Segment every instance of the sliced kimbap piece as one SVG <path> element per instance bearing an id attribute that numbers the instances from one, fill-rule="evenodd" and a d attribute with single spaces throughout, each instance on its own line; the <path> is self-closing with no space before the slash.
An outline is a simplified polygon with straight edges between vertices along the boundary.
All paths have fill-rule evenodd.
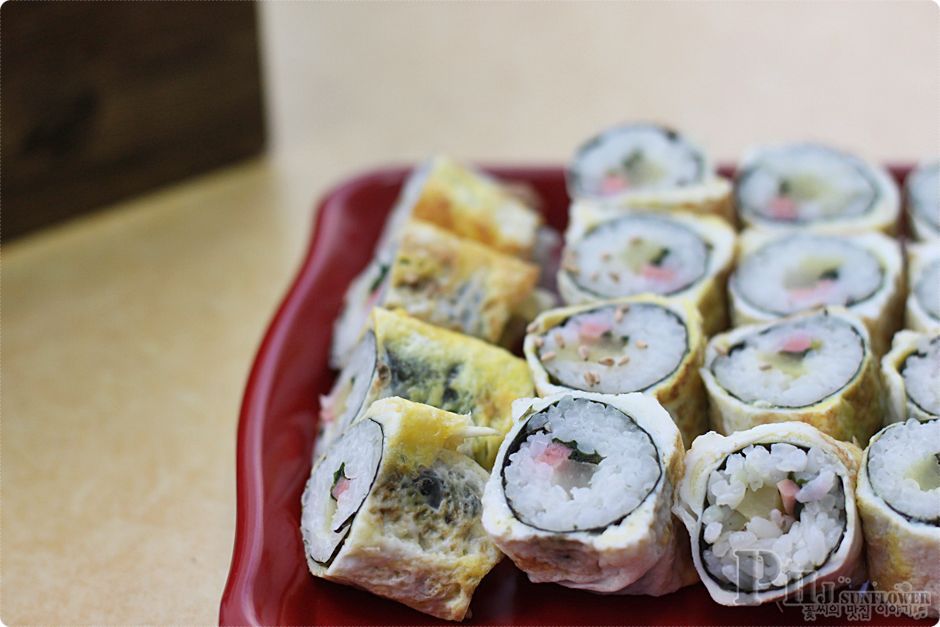
<path id="1" fill-rule="evenodd" d="M 898 609 L 909 614 L 926 613 L 937 618 L 940 613 L 940 420 L 923 421 L 909 420 L 890 425 L 874 436 L 865 451 L 858 481 L 858 506 L 864 529 L 869 575 L 875 588 L 889 593 L 886 600 Z M 891 592 L 918 593 L 921 598 L 916 602 Z"/>
<path id="2" fill-rule="evenodd" d="M 394 257 L 389 263 L 374 262 L 369 270 L 353 283 L 347 292 L 343 310 L 334 327 L 333 362 L 343 364 L 368 323 L 370 311 L 376 306 L 403 310 L 415 317 L 433 324 L 492 342 L 497 342 L 514 312 L 526 303 L 537 281 L 539 272 L 535 265 L 496 251 L 476 242 L 458 237 L 427 222 L 412 220 L 403 227 Z"/>
<path id="3" fill-rule="evenodd" d="M 707 347 L 701 375 L 709 397 L 712 429 L 727 435 L 764 423 L 798 421 L 810 424 L 834 438 L 863 443 L 883 424 L 883 401 L 877 361 L 870 348 L 867 330 L 859 320 L 842 308 L 828 308 L 821 311 L 808 312 L 766 324 L 742 327 L 712 338 Z"/>
<path id="4" fill-rule="evenodd" d="M 887 388 L 889 401 L 889 414 L 886 422 L 906 421 L 909 417 L 924 420 L 940 418 L 940 331 L 930 335 L 907 331 L 901 331 L 895 335 L 891 351 L 882 358 L 881 363 L 883 380 Z"/>
<path id="5" fill-rule="evenodd" d="M 341 372 L 329 394 L 320 400 L 320 432 L 316 445 L 317 455 L 322 454 L 333 441 L 362 415 L 374 401 L 386 397 L 397 396 L 461 414 L 471 414 L 476 424 L 494 428 L 500 435 L 472 441 L 474 457 L 486 468 L 490 468 L 502 438 L 511 426 L 511 405 L 514 399 L 532 395 L 533 387 L 526 363 L 503 349 L 468 336 L 431 325 L 400 312 L 393 312 L 377 307 L 372 310 L 370 327 L 355 350 L 349 363 Z"/>
<path id="6" fill-rule="evenodd" d="M 906 326 L 914 331 L 927 332 L 940 330 L 940 241 L 927 243 L 907 245 L 908 260 L 908 283 L 910 290 L 907 298 L 906 313 Z"/>
<path id="7" fill-rule="evenodd" d="M 675 510 L 689 532 L 695 567 L 713 600 L 724 605 L 756 605 L 779 600 L 806 588 L 818 590 L 821 584 L 843 585 L 849 580 L 860 585 L 864 580 L 863 537 L 855 502 L 855 488 L 861 452 L 854 444 L 833 440 L 810 425 L 790 422 L 763 425 L 725 437 L 713 431 L 698 438 L 684 459 L 686 468 Z"/>
<path id="8" fill-rule="evenodd" d="M 869 330 L 875 352 L 881 354 L 888 350 L 894 331 L 901 326 L 904 297 L 903 255 L 897 241 L 879 233 L 869 233 L 850 236 L 803 233 L 778 235 L 757 231 L 750 231 L 741 236 L 741 258 L 728 284 L 734 326 L 766 321 L 823 306 L 836 305 L 845 307 L 864 321 Z"/>
<path id="9" fill-rule="evenodd" d="M 674 497 L 674 487 L 681 477 L 683 447 L 679 433 L 663 408 L 652 398 L 639 394 L 613 396 L 573 391 L 541 399 L 521 399 L 514 408 L 515 425 L 503 443 L 483 495 L 483 526 L 499 548 L 534 582 L 553 582 L 564 586 L 606 593 L 663 595 L 696 581 L 687 545 L 670 510 Z"/>
<path id="10" fill-rule="evenodd" d="M 388 220 L 377 250 L 377 257 L 390 257 L 381 252 L 394 247 L 399 233 L 412 217 L 434 224 L 459 236 L 477 241 L 501 252 L 527 258 L 531 256 L 536 245 L 542 216 L 521 200 L 519 194 L 490 176 L 443 156 L 437 156 L 415 169 L 408 178 Z"/>
<path id="11" fill-rule="evenodd" d="M 727 327 L 727 310 L 723 284 L 733 264 L 735 249 L 735 232 L 725 221 L 709 216 L 699 216 L 684 212 L 659 213 L 641 212 L 610 212 L 596 205 L 576 203 L 573 207 L 557 281 L 563 300 L 572 305 L 649 293 L 693 302 L 702 315 L 705 334 L 712 334 Z"/>
<path id="12" fill-rule="evenodd" d="M 923 162 L 909 174 L 905 181 L 905 198 L 911 230 L 916 238 L 923 241 L 933 241 L 940 240 L 940 161 Z"/>
<path id="13" fill-rule="evenodd" d="M 680 209 L 720 216 L 730 221 L 734 220 L 730 182 L 716 174 L 713 166 L 703 150 L 674 130 L 654 124 L 635 123 L 608 129 L 584 143 L 577 151 L 567 171 L 567 184 L 570 198 L 588 200 L 621 207 L 637 206 L 649 209 Z"/>
<path id="14" fill-rule="evenodd" d="M 809 229 L 817 231 L 840 232 L 877 230 L 892 234 L 896 231 L 900 205 L 900 194 L 894 181 L 884 168 L 864 161 L 855 156 L 823 145 L 804 143 L 765 147 L 751 151 L 744 159 L 736 177 L 734 195 L 738 216 L 745 225 L 765 229 Z"/>
<path id="15" fill-rule="evenodd" d="M 542 397 L 573 390 L 613 394 L 641 392 L 656 398 L 667 410 L 679 428 L 686 446 L 707 429 L 707 398 L 698 372 L 703 360 L 705 341 L 701 328 L 701 317 L 691 304 L 648 295 L 551 310 L 543 313 L 530 326 L 523 350 L 533 375 L 537 393 Z"/>
<path id="16" fill-rule="evenodd" d="M 490 429 L 474 426 L 468 416 L 462 416 L 398 398 L 388 398 L 373 403 L 362 419 L 351 426 L 315 464 L 302 497 L 301 529 L 307 565 L 313 575 L 367 590 L 441 619 L 463 620 L 475 588 L 502 557 L 480 525 L 481 500 L 487 474 L 476 462 L 458 451 L 465 438 L 494 433 Z"/>

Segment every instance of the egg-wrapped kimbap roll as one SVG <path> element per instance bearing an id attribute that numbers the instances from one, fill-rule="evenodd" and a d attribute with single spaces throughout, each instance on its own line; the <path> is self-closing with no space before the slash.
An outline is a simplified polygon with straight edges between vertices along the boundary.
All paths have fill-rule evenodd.
<path id="1" fill-rule="evenodd" d="M 720 216 L 730 221 L 734 220 L 730 182 L 716 174 L 713 166 L 703 150 L 674 130 L 653 124 L 636 123 L 608 129 L 584 143 L 577 151 L 567 171 L 568 194 L 575 199 L 585 199 L 619 207 L 637 206 L 650 209 L 681 209 Z"/>
<path id="2" fill-rule="evenodd" d="M 874 436 L 865 451 L 858 483 L 858 506 L 864 528 L 869 576 L 876 589 L 887 592 L 906 592 L 920 595 L 920 599 L 905 599 L 902 595 L 888 594 L 886 599 L 903 612 L 914 614 L 925 609 L 934 617 L 940 615 L 940 421 L 932 420 L 925 422 L 911 420 L 890 425 Z"/>
<path id="3" fill-rule="evenodd" d="M 529 258 L 537 242 L 537 232 L 542 220 L 540 214 L 520 200 L 520 195 L 486 174 L 460 164 L 447 157 L 438 156 L 415 169 L 405 183 L 399 198 L 389 217 L 377 250 L 377 257 L 387 257 L 380 252 L 394 245 L 398 234 L 411 217 L 429 222 L 464 238 L 472 239 L 504 253 Z"/>
<path id="4" fill-rule="evenodd" d="M 887 388 L 889 401 L 889 414 L 885 422 L 903 421 L 911 417 L 923 420 L 940 418 L 940 331 L 930 335 L 907 331 L 901 331 L 895 335 L 891 351 L 881 359 L 882 378 Z"/>
<path id="5" fill-rule="evenodd" d="M 725 221 L 709 216 L 699 216 L 688 213 L 610 212 L 596 205 L 576 203 L 572 209 L 561 266 L 556 280 L 562 297 L 569 305 L 649 293 L 674 298 L 685 298 L 694 303 L 703 317 L 703 328 L 706 334 L 712 334 L 727 327 L 727 309 L 724 290 L 724 282 L 734 260 L 735 232 Z"/>
<path id="6" fill-rule="evenodd" d="M 374 402 L 361 420 L 350 427 L 315 465 L 302 497 L 301 529 L 308 568 L 315 576 L 359 587 L 442 619 L 463 620 L 476 586 L 502 557 L 480 525 L 481 500 L 487 474 L 477 463 L 457 450 L 465 438 L 492 433 L 490 429 L 474 426 L 469 418 L 398 398 L 388 398 Z"/>
<path id="7" fill-rule="evenodd" d="M 367 271 L 352 284 L 346 295 L 343 312 L 335 324 L 333 351 L 333 362 L 343 364 L 368 323 L 370 311 L 376 306 L 403 310 L 415 317 L 433 324 L 492 342 L 500 339 L 511 316 L 531 295 L 539 274 L 535 265 L 496 251 L 471 240 L 463 239 L 423 221 L 411 220 L 404 227 L 398 240 L 396 252 L 390 263 L 373 262 L 374 270 Z"/>
<path id="8" fill-rule="evenodd" d="M 923 162 L 909 174 L 905 181 L 905 197 L 910 227 L 917 240 L 928 241 L 940 240 L 940 161 Z"/>
<path id="9" fill-rule="evenodd" d="M 742 327 L 712 338 L 707 347 L 701 375 L 709 397 L 712 428 L 725 435 L 748 429 L 762 423 L 796 421 L 808 423 L 837 439 L 864 443 L 883 423 L 883 402 L 877 362 L 870 348 L 867 331 L 861 322 L 842 308 L 829 308 L 821 311 L 804 313 L 767 324 Z"/>
<path id="10" fill-rule="evenodd" d="M 703 361 L 705 342 L 699 313 L 687 302 L 674 303 L 660 297 L 647 295 L 551 310 L 543 313 L 531 324 L 523 347 L 539 396 L 548 396 L 570 390 L 578 390 L 610 394 L 641 392 L 654 397 L 664 406 L 678 426 L 686 447 L 707 428 L 707 401 L 698 371 Z"/>
<path id="11" fill-rule="evenodd" d="M 908 261 L 908 283 L 910 290 L 907 298 L 905 319 L 907 328 L 922 332 L 930 332 L 940 329 L 940 241 L 928 243 L 907 245 Z"/>
<path id="12" fill-rule="evenodd" d="M 651 397 L 636 394 L 614 396 L 580 392 L 570 392 L 541 399 L 523 399 L 514 408 L 516 424 L 502 445 L 483 496 L 483 526 L 497 545 L 534 582 L 553 582 L 569 587 L 607 593 L 663 595 L 695 581 L 686 540 L 671 512 L 675 484 L 681 479 L 683 447 L 679 433 L 663 408 Z"/>
<path id="13" fill-rule="evenodd" d="M 831 305 L 844 306 L 864 321 L 869 330 L 875 352 L 881 354 L 888 350 L 893 332 L 901 326 L 904 297 L 903 257 L 898 242 L 879 233 L 870 233 L 848 236 L 800 233 L 780 235 L 750 230 L 741 237 L 741 257 L 728 285 L 734 326 L 770 320 L 817 307 Z"/>
<path id="14" fill-rule="evenodd" d="M 354 351 L 349 363 L 341 372 L 329 394 L 321 398 L 320 431 L 315 450 L 320 454 L 377 399 L 397 396 L 461 414 L 470 414 L 477 425 L 493 428 L 501 435 L 473 440 L 474 457 L 486 468 L 490 467 L 502 438 L 511 426 L 511 403 L 518 398 L 532 395 L 533 387 L 526 363 L 503 349 L 473 338 L 428 324 L 402 313 L 376 308 L 371 313 L 371 325 Z"/>
<path id="15" fill-rule="evenodd" d="M 861 451 L 853 444 L 836 441 L 809 425 L 793 422 L 763 425 L 725 437 L 713 431 L 697 439 L 685 458 L 686 469 L 675 512 L 686 525 L 691 541 L 694 564 L 712 599 L 723 605 L 756 605 L 779 600 L 804 588 L 829 582 L 841 585 L 847 579 L 859 584 L 864 580 L 863 539 L 855 502 L 855 488 Z"/>
<path id="16" fill-rule="evenodd" d="M 897 227 L 900 204 L 900 194 L 894 181 L 884 168 L 868 163 L 853 155 L 822 145 L 805 143 L 774 146 L 757 149 L 746 155 L 736 176 L 734 195 L 738 216 L 745 225 L 767 229 L 807 228 L 817 231 L 840 232 L 877 230 L 893 234 Z"/>

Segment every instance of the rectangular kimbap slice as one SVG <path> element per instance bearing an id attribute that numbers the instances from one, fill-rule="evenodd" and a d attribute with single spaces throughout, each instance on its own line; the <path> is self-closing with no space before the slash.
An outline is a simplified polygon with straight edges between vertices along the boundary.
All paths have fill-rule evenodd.
<path id="1" fill-rule="evenodd" d="M 821 590 L 820 585 L 861 584 L 865 579 L 862 530 L 855 504 L 855 488 L 861 452 L 855 445 L 834 440 L 809 425 L 791 422 L 763 425 L 725 437 L 713 431 L 698 438 L 687 454 L 675 512 L 686 525 L 691 540 L 693 563 L 713 600 L 724 605 L 756 605 L 780 600 L 803 589 Z"/>
<path id="2" fill-rule="evenodd" d="M 567 184 L 570 197 L 604 204 L 613 207 L 639 207 L 652 210 L 683 210 L 719 216 L 733 223 L 734 217 L 730 181 L 718 176 L 706 153 L 686 137 L 670 128 L 648 123 L 634 123 L 606 129 L 579 147 L 567 170 Z"/>
<path id="3" fill-rule="evenodd" d="M 842 308 L 827 308 L 782 319 L 771 323 L 741 327 L 715 337 L 708 343 L 701 373 L 710 401 L 712 428 L 725 435 L 744 430 L 763 423 L 796 421 L 808 423 L 834 438 L 864 444 L 882 425 L 885 408 L 877 361 L 870 348 L 867 330 L 859 320 Z"/>
<path id="4" fill-rule="evenodd" d="M 667 410 L 677 425 L 687 446 L 708 427 L 708 403 L 699 373 L 703 361 L 705 341 L 701 328 L 701 316 L 689 302 L 674 302 L 657 296 L 646 295 L 544 311 L 530 326 L 523 350 L 533 375 L 537 393 L 543 397 L 571 390 L 616 394 L 641 392 L 657 399 Z"/>
<path id="5" fill-rule="evenodd" d="M 880 355 L 887 351 L 894 333 L 902 324 L 905 281 L 901 248 L 897 241 L 877 232 L 848 236 L 809 233 L 777 234 L 752 230 L 741 235 L 741 258 L 728 283 L 733 324 L 737 326 L 769 320 L 819 307 L 832 305 L 843 306 L 862 319 L 868 328 L 875 352 Z"/>
<path id="6" fill-rule="evenodd" d="M 924 421 L 940 418 L 940 331 L 930 335 L 906 331 L 902 331 L 895 335 L 892 350 L 881 359 L 882 378 L 888 390 L 889 410 L 886 422 L 898 422 L 913 418 Z"/>
<path id="7" fill-rule="evenodd" d="M 503 349 L 473 338 L 428 324 L 402 313 L 376 308 L 372 310 L 370 327 L 354 350 L 347 366 L 342 370 L 329 394 L 320 400 L 320 432 L 316 446 L 317 455 L 322 454 L 333 441 L 362 415 L 375 400 L 393 395 L 461 414 L 470 414 L 477 425 L 494 428 L 500 435 L 474 440 L 472 444 L 474 456 L 485 467 L 490 468 L 502 438 L 511 426 L 511 405 L 514 399 L 533 395 L 533 385 L 526 363 Z"/>
<path id="8" fill-rule="evenodd" d="M 940 240 L 935 242 L 916 244 L 908 244 L 906 248 L 908 255 L 908 283 L 910 290 L 907 298 L 905 319 L 907 328 L 912 330 L 926 333 L 940 331 Z"/>
<path id="9" fill-rule="evenodd" d="M 502 558 L 480 523 L 481 499 L 488 473 L 458 450 L 465 439 L 493 433 L 490 429 L 474 426 L 468 416 L 462 416 L 398 398 L 387 398 L 373 403 L 360 421 L 352 425 L 315 464 L 302 497 L 301 529 L 307 565 L 314 576 L 362 588 L 441 619 L 461 620 L 465 617 L 473 592 L 482 579 Z"/>
<path id="10" fill-rule="evenodd" d="M 890 425 L 874 436 L 865 451 L 858 483 L 858 506 L 864 529 L 869 575 L 875 589 L 887 593 L 886 598 L 896 609 L 919 618 L 940 616 L 940 420 L 923 421 L 911 420 Z"/>
<path id="11" fill-rule="evenodd" d="M 891 234 L 896 232 L 900 208 L 900 193 L 890 174 L 883 168 L 852 155 L 823 145 L 808 143 L 796 143 L 754 149 L 745 156 L 737 173 L 734 188 L 734 199 L 739 219 L 746 226 L 768 230 L 797 229 L 836 233 L 859 232 L 876 230 Z"/>
<path id="12" fill-rule="evenodd" d="M 503 443 L 483 495 L 483 525 L 498 547 L 534 582 L 553 582 L 564 586 L 604 593 L 663 595 L 695 582 L 688 544 L 671 512 L 675 486 L 681 477 L 683 448 L 680 435 L 664 409 L 652 398 L 640 394 L 606 395 L 572 391 L 540 399 L 521 399 L 514 408 L 516 423 Z"/>
<path id="13" fill-rule="evenodd" d="M 690 300 L 702 314 L 704 332 L 710 335 L 728 327 L 724 284 L 735 257 L 735 232 L 725 221 L 709 216 L 696 215 L 686 212 L 610 211 L 596 204 L 576 203 L 572 207 L 561 264 L 557 277 L 558 288 L 565 302 L 572 305 L 649 293 L 674 299 Z"/>
<path id="14" fill-rule="evenodd" d="M 535 265 L 496 251 L 476 242 L 458 237 L 425 221 L 411 220 L 404 227 L 397 241 L 395 253 L 390 262 L 377 261 L 351 285 L 345 297 L 344 308 L 335 325 L 333 351 L 335 363 L 343 364 L 368 324 L 370 311 L 376 306 L 402 310 L 421 320 L 495 343 L 499 341 L 512 315 L 527 302 L 538 279 L 539 270 Z"/>
<path id="15" fill-rule="evenodd" d="M 519 194 L 488 175 L 460 164 L 446 156 L 437 156 L 415 169 L 406 181 L 399 198 L 390 215 L 378 247 L 377 257 L 388 257 L 380 252 L 393 245 L 400 230 L 412 217 L 432 223 L 461 237 L 474 240 L 502 252 L 526 258 L 531 256 L 537 242 L 537 232 L 542 220 L 540 214 L 521 200 Z"/>
<path id="16" fill-rule="evenodd" d="M 910 226 L 915 237 L 922 241 L 940 241 L 940 161 L 925 161 L 912 171 L 905 180 L 905 199 Z"/>

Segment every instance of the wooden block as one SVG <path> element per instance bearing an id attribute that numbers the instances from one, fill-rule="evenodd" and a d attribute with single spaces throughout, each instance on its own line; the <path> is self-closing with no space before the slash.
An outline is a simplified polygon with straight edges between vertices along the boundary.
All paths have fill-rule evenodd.
<path id="1" fill-rule="evenodd" d="M 2 51 L 2 238 L 6 240 L 98 206 L 259 153 L 265 144 L 258 46 L 256 6 L 249 2 L 62 2 L 8 2 L 3 4 L 0 37 Z"/>

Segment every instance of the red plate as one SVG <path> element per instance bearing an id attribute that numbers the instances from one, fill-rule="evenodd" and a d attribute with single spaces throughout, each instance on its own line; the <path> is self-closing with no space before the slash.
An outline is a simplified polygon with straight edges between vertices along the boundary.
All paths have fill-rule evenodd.
<path id="1" fill-rule="evenodd" d="M 220 609 L 220 624 L 384 624 L 432 624 L 440 622 L 404 606 L 358 590 L 312 578 L 306 567 L 299 530 L 300 496 L 310 470 L 319 395 L 327 392 L 334 377 L 327 364 L 333 320 L 339 311 L 345 286 L 368 263 L 385 219 L 407 173 L 406 167 L 372 171 L 343 183 L 328 194 L 319 208 L 312 243 L 299 273 L 271 323 L 254 362 L 243 401 L 238 432 L 237 473 L 238 506 L 234 554 Z M 665 597 L 598 596 L 550 584 L 533 584 L 506 559 L 482 582 L 473 599 L 471 624 L 491 624 L 802 624 L 801 608 L 727 608 L 714 603 L 700 584 Z M 490 168 L 496 176 L 529 184 L 541 195 L 546 222 L 560 230 L 566 225 L 568 202 L 562 168 L 556 167 Z M 917 624 L 908 620 L 875 618 L 879 624 Z M 836 618 L 815 621 L 820 624 L 846 623 L 845 611 Z M 894 175 L 901 178 L 909 168 L 893 168 Z"/>

